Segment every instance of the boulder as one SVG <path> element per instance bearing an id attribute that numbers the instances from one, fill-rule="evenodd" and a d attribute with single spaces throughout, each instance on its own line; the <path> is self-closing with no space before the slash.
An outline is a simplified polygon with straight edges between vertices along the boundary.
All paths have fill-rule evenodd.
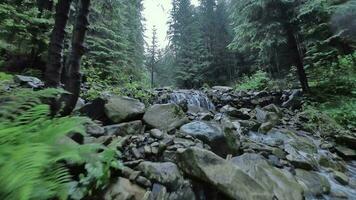
<path id="1" fill-rule="evenodd" d="M 108 101 L 105 105 L 105 112 L 108 117 L 113 123 L 117 123 L 126 122 L 131 120 L 135 120 L 139 119 L 143 116 L 145 109 L 145 105 L 139 101 L 135 99 L 127 97 L 119 97 L 115 96 L 108 99 Z"/>
<path id="2" fill-rule="evenodd" d="M 156 104 L 152 106 L 148 108 L 148 109 L 144 115 L 143 120 L 151 127 L 166 131 L 170 131 L 179 127 L 188 122 L 188 119 L 185 114 L 181 109 L 180 107 L 175 104 Z"/>
<path id="3" fill-rule="evenodd" d="M 185 173 L 212 186 L 222 193 L 233 199 L 265 200 L 263 199 L 270 200 L 273 198 L 273 192 L 264 187 L 248 175 L 241 169 L 230 162 L 225 160 L 211 152 L 200 148 L 190 148 L 178 153 L 178 165 Z"/>
<path id="4" fill-rule="evenodd" d="M 224 92 L 230 92 L 234 89 L 232 87 L 224 86 L 213 86 L 212 89 L 215 90 L 221 91 Z"/>
<path id="5" fill-rule="evenodd" d="M 14 80 L 17 84 L 18 83 L 27 87 L 36 89 L 44 87 L 44 83 L 39 79 L 38 78 L 29 76 L 16 75 L 14 76 Z"/>
<path id="6" fill-rule="evenodd" d="M 143 172 L 143 175 L 152 181 L 159 183 L 165 186 L 171 190 L 174 190 L 178 188 L 182 184 L 184 180 L 176 164 L 169 162 L 157 163 L 146 161 L 144 161 L 139 164 L 137 168 L 139 171 Z"/>
<path id="7" fill-rule="evenodd" d="M 107 102 L 103 99 L 101 98 L 97 98 L 92 101 L 86 104 L 81 108 L 79 110 L 80 113 L 92 119 L 93 120 L 97 120 L 102 122 L 109 125 L 110 121 L 106 115 L 104 109 L 105 103 Z"/>
<path id="8" fill-rule="evenodd" d="M 91 136 L 95 137 L 99 137 L 104 135 L 105 133 L 105 129 L 99 125 L 95 123 L 90 123 L 85 126 L 86 129 L 86 133 Z"/>
<path id="9" fill-rule="evenodd" d="M 141 120 L 137 120 L 137 121 L 128 122 L 115 125 L 106 126 L 104 127 L 105 131 L 105 134 L 108 135 L 113 136 L 111 135 L 120 136 L 133 135 L 137 135 L 141 134 L 143 127 L 142 121 Z"/>
<path id="10" fill-rule="evenodd" d="M 352 149 L 349 148 L 341 145 L 337 145 L 335 148 L 336 152 L 342 157 L 346 159 L 355 159 L 356 157 L 356 150 Z"/>
<path id="11" fill-rule="evenodd" d="M 272 191 L 277 199 L 299 200 L 303 200 L 303 190 L 302 188 L 293 177 L 291 174 L 287 175 L 284 171 L 274 167 L 265 160 L 263 156 L 256 154 L 248 154 L 248 153 L 241 156 L 237 157 L 231 159 L 231 162 L 238 166 L 241 169 L 250 176 L 257 182 L 262 185 L 270 191 Z"/>
<path id="12" fill-rule="evenodd" d="M 189 135 L 199 139 L 210 146 L 211 147 L 213 152 L 223 156 L 227 154 L 231 148 L 229 148 L 233 145 L 229 145 L 230 134 L 225 135 L 225 133 L 222 128 L 218 123 L 212 121 L 210 122 L 198 121 L 194 121 L 192 122 L 184 125 L 180 128 L 180 132 L 185 135 Z"/>
<path id="13" fill-rule="evenodd" d="M 330 192 L 330 184 L 327 179 L 323 176 L 318 174 L 318 173 L 312 171 L 308 171 L 300 169 L 296 169 L 296 178 L 299 183 L 303 188 L 305 196 L 318 196 L 324 194 L 326 194 Z"/>
<path id="14" fill-rule="evenodd" d="M 130 182 L 130 180 L 125 178 L 119 177 L 116 183 L 112 184 L 108 189 L 104 195 L 104 200 L 141 200 L 145 198 L 146 194 L 146 190 L 143 188 L 137 185 Z"/>
<path id="15" fill-rule="evenodd" d="M 219 110 L 221 111 L 219 112 L 224 113 L 229 116 L 244 120 L 246 120 L 250 119 L 250 117 L 248 113 L 245 109 L 238 109 L 229 105 L 226 105 Z"/>

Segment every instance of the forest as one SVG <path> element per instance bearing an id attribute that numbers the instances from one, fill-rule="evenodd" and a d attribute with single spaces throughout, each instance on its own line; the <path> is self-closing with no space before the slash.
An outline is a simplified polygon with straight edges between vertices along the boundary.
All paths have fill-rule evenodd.
<path id="1" fill-rule="evenodd" d="M 0 0 L 0 199 L 9 200 L 55 199 L 122 200 L 226 200 L 234 199 L 249 200 L 288 200 L 340 200 L 356 198 L 356 0 L 196 0 L 156 0 Z M 158 10 L 163 2 L 169 1 L 168 19 L 164 19 L 169 31 L 161 33 L 160 27 L 148 27 L 144 13 L 146 3 L 156 2 Z M 158 34 L 165 34 L 168 42 L 163 44 Z"/>

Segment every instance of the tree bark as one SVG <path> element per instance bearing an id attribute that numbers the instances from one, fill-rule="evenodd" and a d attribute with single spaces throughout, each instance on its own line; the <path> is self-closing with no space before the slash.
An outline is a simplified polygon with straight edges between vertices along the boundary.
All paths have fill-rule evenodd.
<path id="1" fill-rule="evenodd" d="M 300 42 L 298 38 L 300 38 L 298 36 L 289 25 L 287 29 L 287 32 L 292 50 L 294 55 L 294 61 L 296 65 L 297 69 L 297 72 L 300 84 L 303 91 L 303 92 L 308 93 L 310 92 L 309 83 L 308 85 L 308 80 L 304 67 L 303 59 L 304 55 L 303 56 L 303 51 L 300 46 Z"/>
<path id="2" fill-rule="evenodd" d="M 45 73 L 45 82 L 47 87 L 55 87 L 55 88 L 60 86 L 60 80 L 62 68 L 62 53 L 63 45 L 65 34 L 65 28 L 68 20 L 71 0 L 59 0 L 56 6 L 55 22 L 54 27 L 51 35 L 48 53 L 48 61 Z"/>
<path id="3" fill-rule="evenodd" d="M 64 107 L 62 111 L 62 115 L 68 115 L 73 111 L 75 107 L 80 94 L 80 89 L 82 76 L 80 70 L 80 65 L 81 59 L 84 54 L 85 50 L 84 45 L 83 45 L 88 27 L 89 24 L 88 19 L 90 4 L 90 0 L 80 0 L 78 4 L 79 6 L 79 12 L 77 13 L 76 20 L 73 31 L 72 42 L 72 49 L 67 62 L 65 66 L 65 74 L 64 85 L 66 86 L 63 88 L 71 94 L 64 94 L 61 99 L 61 102 L 64 102 Z"/>

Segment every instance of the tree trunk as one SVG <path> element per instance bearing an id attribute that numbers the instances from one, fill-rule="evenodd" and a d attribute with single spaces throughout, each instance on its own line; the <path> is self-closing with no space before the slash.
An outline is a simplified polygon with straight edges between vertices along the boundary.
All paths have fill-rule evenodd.
<path id="1" fill-rule="evenodd" d="M 79 11 L 76 17 L 76 21 L 74 26 L 72 40 L 72 49 L 65 67 L 66 68 L 65 73 L 65 80 L 64 85 L 66 86 L 63 88 L 71 94 L 64 94 L 60 101 L 65 103 L 62 113 L 63 115 L 67 115 L 71 113 L 75 107 L 80 94 L 80 90 L 81 80 L 82 76 L 80 70 L 80 65 L 81 59 L 85 51 L 85 49 L 83 45 L 88 27 L 89 24 L 88 19 L 90 4 L 90 0 L 80 0 L 78 4 L 79 6 Z"/>
<path id="2" fill-rule="evenodd" d="M 65 29 L 68 19 L 69 12 L 70 8 L 71 0 L 59 0 L 56 6 L 55 22 L 53 30 L 51 35 L 48 53 L 48 61 L 45 74 L 45 81 L 47 87 L 59 87 L 62 68 L 62 55 L 63 43 L 65 35 Z"/>
<path id="3" fill-rule="evenodd" d="M 292 47 L 293 52 L 295 56 L 295 62 L 297 69 L 298 76 L 303 92 L 308 93 L 310 92 L 310 90 L 307 77 L 305 72 L 303 60 L 304 54 L 303 56 L 303 51 L 300 46 L 300 42 L 298 38 L 299 38 L 297 34 L 296 34 L 290 29 L 288 32 L 288 33 Z"/>

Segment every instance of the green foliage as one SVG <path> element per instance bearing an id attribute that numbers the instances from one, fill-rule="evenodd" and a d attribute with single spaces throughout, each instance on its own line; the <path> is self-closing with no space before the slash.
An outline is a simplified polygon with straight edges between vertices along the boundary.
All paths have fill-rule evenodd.
<path id="1" fill-rule="evenodd" d="M 13 76 L 9 74 L 2 72 L 0 72 L 0 83 L 5 81 L 9 81 L 13 79 Z"/>
<path id="2" fill-rule="evenodd" d="M 308 105 L 303 108 L 303 112 L 300 113 L 296 116 L 301 120 L 301 124 L 305 130 L 309 131 L 316 134 L 317 135 L 326 136 L 330 136 L 338 134 L 343 134 L 347 132 L 343 127 L 332 118 L 326 114 L 322 112 L 314 106 L 310 105 Z"/>
<path id="3" fill-rule="evenodd" d="M 1 187 L 0 192 L 0 198 L 6 200 L 19 199 L 23 200 L 32 199 L 50 199 L 54 198 L 67 199 L 69 192 L 69 184 L 71 177 L 67 169 L 64 164 L 68 162 L 72 164 L 80 164 L 87 163 L 88 166 L 99 162 L 102 164 L 101 174 L 94 177 L 97 179 L 104 176 L 108 176 L 109 170 L 108 166 L 113 166 L 115 156 L 107 149 L 98 145 L 80 145 L 70 140 L 66 135 L 74 132 L 84 134 L 84 123 L 87 123 L 87 119 L 76 117 L 55 117 L 53 118 L 49 116 L 49 106 L 41 103 L 41 99 L 57 96 L 61 91 L 50 89 L 36 92 L 26 89 L 14 91 L 10 94 L 5 94 L 0 97 L 0 180 Z M 98 150 L 103 153 L 98 154 Z"/>
<path id="4" fill-rule="evenodd" d="M 52 25 L 51 16 L 49 12 L 45 11 L 40 12 L 36 1 L 22 1 L 4 0 L 0 2 L 0 18 L 2 19 L 0 22 L 1 31 L 0 32 L 0 58 L 5 51 L 8 54 L 35 54 L 36 56 L 40 56 L 46 51 L 46 47 L 49 39 L 48 38 L 49 27 Z"/>
<path id="5" fill-rule="evenodd" d="M 143 78 L 143 47 L 144 43 L 143 36 L 143 29 L 141 12 L 142 8 L 142 0 L 124 0 L 106 1 L 94 1 L 91 6 L 90 17 L 91 24 L 90 25 L 86 42 L 90 51 L 83 58 L 84 74 L 90 79 L 95 79 L 100 86 L 104 83 L 110 85 L 117 85 L 122 84 L 123 78 L 131 75 L 134 80 L 139 80 Z"/>
<path id="6" fill-rule="evenodd" d="M 337 97 L 319 105 L 318 106 L 319 109 L 327 114 L 339 123 L 344 126 L 350 128 L 355 128 L 356 126 L 356 98 L 354 97 L 342 96 L 337 96 Z"/>
<path id="7" fill-rule="evenodd" d="M 267 73 L 260 70 L 258 71 L 250 77 L 248 76 L 244 76 L 240 82 L 235 85 L 235 90 L 261 90 L 265 89 L 269 80 Z"/>
<path id="8" fill-rule="evenodd" d="M 310 75 L 311 73 L 314 82 L 313 83 L 316 88 L 318 94 L 323 93 L 327 99 L 329 95 L 350 95 L 356 93 L 356 51 L 353 54 L 341 56 L 338 56 L 338 59 L 333 62 L 318 66 L 310 70 Z"/>

